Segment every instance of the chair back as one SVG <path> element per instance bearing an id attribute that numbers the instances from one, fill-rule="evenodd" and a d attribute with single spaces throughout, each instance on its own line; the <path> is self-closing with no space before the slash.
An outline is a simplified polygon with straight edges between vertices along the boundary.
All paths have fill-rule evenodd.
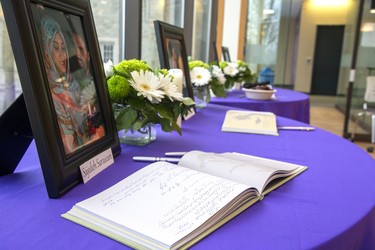
<path id="1" fill-rule="evenodd" d="M 375 76 L 368 76 L 367 78 L 366 89 L 364 99 L 365 102 L 374 103 L 375 103 Z"/>

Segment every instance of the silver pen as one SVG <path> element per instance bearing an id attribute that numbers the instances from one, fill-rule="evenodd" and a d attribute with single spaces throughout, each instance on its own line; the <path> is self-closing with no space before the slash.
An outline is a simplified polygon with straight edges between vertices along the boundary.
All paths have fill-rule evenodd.
<path id="1" fill-rule="evenodd" d="M 180 158 L 164 157 L 157 157 L 139 156 L 134 156 L 133 159 L 135 161 L 152 162 L 163 161 L 177 163 L 180 161 Z"/>
<path id="2" fill-rule="evenodd" d="M 166 151 L 165 156 L 182 156 L 186 154 L 188 152 L 167 152 Z"/>
<path id="3" fill-rule="evenodd" d="M 293 130 L 308 131 L 312 131 L 316 128 L 312 127 L 296 126 L 281 126 L 277 128 L 280 130 Z"/>

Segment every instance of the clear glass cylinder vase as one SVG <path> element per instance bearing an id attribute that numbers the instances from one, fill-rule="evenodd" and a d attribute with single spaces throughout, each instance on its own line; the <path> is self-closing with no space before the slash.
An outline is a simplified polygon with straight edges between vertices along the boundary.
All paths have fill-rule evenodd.
<path id="1" fill-rule="evenodd" d="M 233 88 L 231 89 L 236 90 L 240 90 L 242 86 L 242 83 L 240 82 L 234 82 Z"/>
<path id="2" fill-rule="evenodd" d="M 156 128 L 155 124 L 151 123 L 150 123 L 146 125 L 137 130 L 133 130 L 129 129 L 128 131 L 122 130 L 119 131 L 119 139 L 120 143 L 131 145 L 143 146 L 148 144 L 155 140 L 156 140 Z"/>
<path id="3" fill-rule="evenodd" d="M 197 109 L 205 108 L 207 105 L 209 97 L 209 89 L 208 85 L 206 86 L 202 86 L 196 87 L 194 86 L 193 88 L 195 105 Z"/>

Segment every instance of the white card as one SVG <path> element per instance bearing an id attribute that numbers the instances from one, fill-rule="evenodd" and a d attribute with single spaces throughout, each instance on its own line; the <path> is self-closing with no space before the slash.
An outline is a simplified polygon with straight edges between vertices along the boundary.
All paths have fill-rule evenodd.
<path id="1" fill-rule="evenodd" d="M 90 180 L 95 176 L 112 164 L 114 160 L 111 148 L 110 148 L 106 150 L 87 161 L 80 166 L 81 173 L 83 180 L 84 183 L 86 183 Z"/>

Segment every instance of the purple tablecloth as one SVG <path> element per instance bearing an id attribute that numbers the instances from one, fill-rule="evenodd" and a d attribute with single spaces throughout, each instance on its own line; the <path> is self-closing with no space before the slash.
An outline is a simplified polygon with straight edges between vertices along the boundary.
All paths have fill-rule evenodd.
<path id="1" fill-rule="evenodd" d="M 281 116 L 308 123 L 310 122 L 310 107 L 309 96 L 303 93 L 295 91 L 283 89 L 276 88 L 275 98 L 268 100 L 255 100 L 249 99 L 245 97 L 245 93 L 241 90 L 236 90 L 227 93 L 227 97 L 223 98 L 213 97 L 209 103 L 247 109 L 257 111 L 267 111 L 272 112 L 279 116 Z"/>
<path id="2" fill-rule="evenodd" d="M 375 161 L 365 152 L 350 142 L 326 131 L 317 128 L 314 132 L 298 131 L 281 131 L 279 136 L 219 132 L 228 107 L 209 104 L 207 108 L 200 111 L 190 119 L 183 122 L 183 135 L 158 132 L 157 141 L 143 147 L 129 146 L 122 146 L 122 153 L 115 159 L 115 163 L 86 184 L 80 184 L 59 199 L 48 199 L 34 143 L 33 142 L 13 175 L 0 177 L 0 249 L 125 249 L 128 248 L 115 241 L 60 217 L 76 203 L 105 189 L 146 165 L 146 163 L 132 161 L 132 155 L 161 156 L 167 151 L 186 151 L 195 149 L 216 152 L 234 151 L 308 166 L 308 170 L 269 194 L 261 201 L 257 203 L 196 244 L 192 249 L 309 249 L 313 248 L 330 249 L 375 249 Z M 279 125 L 305 125 L 300 122 L 278 116 L 277 121 Z"/>

